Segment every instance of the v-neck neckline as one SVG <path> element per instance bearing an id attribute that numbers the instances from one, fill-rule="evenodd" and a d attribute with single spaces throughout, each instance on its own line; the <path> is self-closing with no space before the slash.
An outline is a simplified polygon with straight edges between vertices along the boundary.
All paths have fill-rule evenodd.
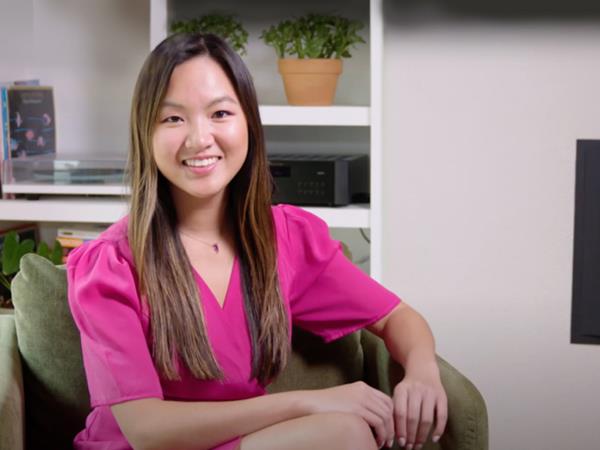
<path id="1" fill-rule="evenodd" d="M 231 295 L 232 286 L 237 272 L 237 255 L 234 255 L 233 259 L 233 263 L 231 269 L 227 286 L 223 300 L 223 304 L 221 304 L 216 296 L 210 287 L 205 281 L 196 268 L 195 269 L 192 265 L 192 269 L 195 275 L 200 281 L 216 306 L 220 310 L 224 310 L 230 301 L 229 298 Z"/>

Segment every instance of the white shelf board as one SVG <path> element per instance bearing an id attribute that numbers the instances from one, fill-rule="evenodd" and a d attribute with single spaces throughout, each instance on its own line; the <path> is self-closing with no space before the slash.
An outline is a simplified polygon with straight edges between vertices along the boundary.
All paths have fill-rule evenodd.
<path id="1" fill-rule="evenodd" d="M 37 200 L 0 200 L 0 221 L 16 221 L 98 223 L 114 223 L 127 213 L 128 204 L 127 200 L 115 198 L 55 197 L 50 197 Z M 325 207 L 305 207 L 305 209 L 323 219 L 330 227 L 339 228 L 368 228 L 370 223 L 370 211 L 368 203 L 335 208 Z"/>
<path id="2" fill-rule="evenodd" d="M 0 200 L 0 220 L 13 221 L 56 222 L 109 223 L 114 223 L 127 213 L 128 203 L 125 199 L 110 198 L 59 197 L 34 200 L 24 200 L 18 199 Z"/>
<path id="3" fill-rule="evenodd" d="M 370 108 L 362 106 L 284 106 L 263 105 L 259 106 L 262 125 L 291 126 L 370 126 Z"/>
<path id="4" fill-rule="evenodd" d="M 354 204 L 342 207 L 304 207 L 302 208 L 314 214 L 322 219 L 327 223 L 329 227 L 336 228 L 370 228 L 370 208 L 368 204 Z"/>
<path id="5" fill-rule="evenodd" d="M 24 184 L 26 183 L 2 184 L 2 191 L 6 194 L 12 193 L 15 194 L 43 194 L 66 195 L 128 195 L 129 191 L 129 187 L 122 184 L 90 185 L 78 184 L 65 185 L 39 184 Z"/>

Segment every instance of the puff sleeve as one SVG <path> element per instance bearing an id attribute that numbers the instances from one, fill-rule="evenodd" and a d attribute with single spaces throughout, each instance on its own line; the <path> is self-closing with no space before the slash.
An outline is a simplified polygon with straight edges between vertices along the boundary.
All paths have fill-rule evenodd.
<path id="1" fill-rule="evenodd" d="M 334 340 L 373 323 L 382 318 L 402 301 L 393 293 L 368 276 L 346 258 L 342 251 L 341 244 L 331 238 L 327 224 L 315 215 L 296 207 L 286 205 L 281 207 L 285 218 L 289 269 L 291 273 L 289 293 L 290 310 L 293 324 L 320 336 L 327 342 Z"/>
<path id="2" fill-rule="evenodd" d="M 135 272 L 116 242 L 96 239 L 70 252 L 67 262 L 68 300 L 72 315 L 80 333 L 83 358 L 92 407 L 113 404 L 129 400 L 152 397 L 164 399 L 161 384 L 150 354 L 147 338 L 143 328 L 141 302 L 138 294 Z"/>

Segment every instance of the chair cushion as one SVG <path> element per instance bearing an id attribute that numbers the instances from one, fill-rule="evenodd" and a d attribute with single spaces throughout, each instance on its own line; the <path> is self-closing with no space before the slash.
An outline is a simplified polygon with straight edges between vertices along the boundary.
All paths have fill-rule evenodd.
<path id="1" fill-rule="evenodd" d="M 85 427 L 85 419 L 90 410 L 88 393 L 81 353 L 79 333 L 72 319 L 67 301 L 66 272 L 64 266 L 56 266 L 46 259 L 34 254 L 27 254 L 21 259 L 20 271 L 11 283 L 17 336 L 23 363 L 26 419 L 26 441 L 28 449 L 47 448 L 71 448 L 74 436 Z"/>
<path id="2" fill-rule="evenodd" d="M 293 351 L 287 366 L 282 373 L 268 388 L 269 393 L 301 389 L 320 389 L 357 381 L 363 379 L 364 367 L 364 357 L 360 340 L 360 332 L 356 332 L 326 345 L 321 338 L 295 327 L 293 334 Z"/>

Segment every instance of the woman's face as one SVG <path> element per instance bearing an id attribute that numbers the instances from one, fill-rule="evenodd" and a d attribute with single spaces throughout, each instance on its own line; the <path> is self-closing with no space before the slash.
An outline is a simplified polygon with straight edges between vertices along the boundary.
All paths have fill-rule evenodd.
<path id="1" fill-rule="evenodd" d="M 227 186 L 243 165 L 248 152 L 248 135 L 246 119 L 234 89 L 222 68 L 211 58 L 204 56 L 197 56 L 177 66 L 172 73 L 166 94 L 159 111 L 153 137 L 153 154 L 159 170 L 171 184 L 171 189 L 174 196 L 184 197 L 189 196 L 201 200 L 217 199 L 222 200 Z"/>

